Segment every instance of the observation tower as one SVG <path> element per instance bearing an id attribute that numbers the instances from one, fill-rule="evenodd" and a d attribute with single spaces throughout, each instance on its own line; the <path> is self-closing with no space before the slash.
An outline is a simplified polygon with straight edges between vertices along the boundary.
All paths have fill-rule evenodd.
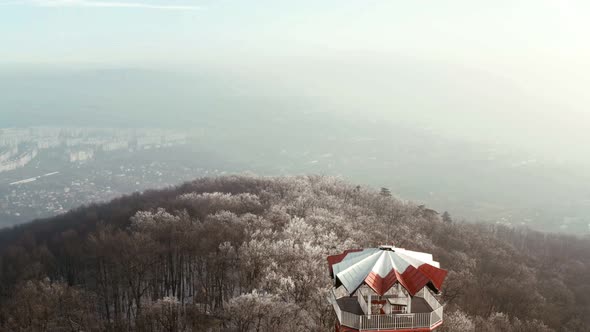
<path id="1" fill-rule="evenodd" d="M 377 331 L 388 332 L 414 332 L 433 331 L 443 323 L 443 307 L 437 298 L 447 274 L 433 258 L 431 254 L 407 250 L 390 246 L 382 246 L 375 248 L 349 250 L 337 255 L 327 257 L 330 273 L 335 284 L 329 295 L 329 301 L 333 305 L 337 318 L 335 332 Z"/>

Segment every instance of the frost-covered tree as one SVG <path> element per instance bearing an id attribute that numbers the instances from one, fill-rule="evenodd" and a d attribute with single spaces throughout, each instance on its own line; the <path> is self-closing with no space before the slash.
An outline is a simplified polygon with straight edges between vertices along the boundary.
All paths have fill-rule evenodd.
<path id="1" fill-rule="evenodd" d="M 6 326 L 9 331 L 99 331 L 104 328 L 96 314 L 95 299 L 89 294 L 82 290 L 77 289 L 60 282 L 52 282 L 46 279 L 41 281 L 29 281 L 18 286 L 11 300 L 6 307 L 8 315 Z"/>
<path id="2" fill-rule="evenodd" d="M 158 331 L 206 331 L 211 328 L 239 329 L 243 331 L 327 331 L 333 328 L 335 316 L 325 297 L 331 285 L 325 257 L 349 249 L 389 244 L 432 253 L 449 273 L 444 285 L 442 298 L 446 305 L 443 329 L 457 331 L 546 331 L 560 327 L 569 331 L 588 331 L 590 306 L 583 296 L 590 287 L 588 283 L 590 245 L 579 239 L 496 226 L 462 223 L 446 223 L 431 209 L 386 195 L 377 190 L 348 184 L 337 178 L 317 176 L 280 177 L 231 176 L 199 179 L 175 188 L 132 195 L 102 206 L 93 206 L 58 217 L 55 226 L 49 221 L 11 231 L 15 240 L 0 241 L 0 330 L 44 330 L 49 326 L 62 327 L 73 321 L 85 330 Z M 47 276 L 58 282 L 44 281 Z"/>
<path id="3" fill-rule="evenodd" d="M 453 332 L 457 331 L 466 332 L 474 332 L 476 331 L 474 322 L 472 320 L 468 315 L 463 312 L 459 310 L 449 311 L 445 312 L 444 323 L 440 329 L 439 328 L 440 332 Z"/>

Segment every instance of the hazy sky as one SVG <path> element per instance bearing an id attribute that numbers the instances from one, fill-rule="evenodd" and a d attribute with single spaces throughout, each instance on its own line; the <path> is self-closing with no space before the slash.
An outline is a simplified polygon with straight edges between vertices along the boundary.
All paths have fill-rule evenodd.
<path id="1" fill-rule="evenodd" d="M 590 95 L 586 92 L 590 84 L 590 2 L 585 0 L 510 0 L 478 1 L 310 0 L 287 1 L 277 0 L 250 1 L 234 0 L 0 0 L 0 64 L 30 68 L 34 65 L 123 66 L 157 68 L 219 67 L 270 80 L 282 76 L 285 89 L 299 89 L 298 93 L 322 94 L 326 96 L 355 98 L 387 115 L 393 106 L 406 109 L 407 115 L 423 106 L 428 111 L 416 112 L 416 119 L 433 124 L 440 123 L 443 130 L 478 139 L 493 135 L 502 136 L 502 126 L 506 123 L 507 139 L 530 146 L 541 145 L 554 151 L 564 148 L 573 153 L 588 154 L 590 119 Z M 393 95 L 397 103 L 380 102 L 390 94 L 389 85 L 412 92 Z M 400 81 L 398 75 L 401 71 L 411 82 Z"/>
<path id="2" fill-rule="evenodd" d="M 201 55 L 218 55 L 224 51 L 253 55 L 270 54 L 313 54 L 338 51 L 392 52 L 418 56 L 471 61 L 476 63 L 491 62 L 508 66 L 514 63 L 532 62 L 539 64 L 560 60 L 585 65 L 590 51 L 588 43 L 590 4 L 586 1 L 551 0 L 463 1 L 326 0 L 322 1 L 306 0 L 293 1 L 267 0 L 262 1 L 128 0 L 0 0 L 0 18 L 3 61 L 38 62 L 97 62 L 116 63 L 156 61 L 166 63 L 199 59 Z"/>

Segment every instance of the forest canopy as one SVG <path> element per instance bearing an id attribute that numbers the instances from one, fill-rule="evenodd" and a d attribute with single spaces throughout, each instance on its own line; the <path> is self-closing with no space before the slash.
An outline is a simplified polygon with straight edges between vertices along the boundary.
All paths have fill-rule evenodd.
<path id="1" fill-rule="evenodd" d="M 441 331 L 590 331 L 590 240 L 569 236 L 543 233 L 504 226 L 453 221 L 448 212 L 442 215 L 424 206 L 401 200 L 384 191 L 350 184 L 336 178 L 319 176 L 279 177 L 228 176 L 215 178 L 203 178 L 169 189 L 133 194 L 107 203 L 82 207 L 63 215 L 0 231 L 0 330 L 25 331 L 331 331 L 335 317 L 325 297 L 331 286 L 326 257 L 344 250 L 390 244 L 407 249 L 431 253 L 449 273 L 442 289 L 441 301 L 445 304 L 445 321 Z"/>

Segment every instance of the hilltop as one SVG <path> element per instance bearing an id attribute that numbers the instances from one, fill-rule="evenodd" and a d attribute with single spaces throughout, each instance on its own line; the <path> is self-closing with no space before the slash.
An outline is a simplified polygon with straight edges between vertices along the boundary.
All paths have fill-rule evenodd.
<path id="1" fill-rule="evenodd" d="M 354 185 L 335 178 L 318 176 L 279 177 L 229 176 L 198 179 L 173 188 L 130 195 L 106 203 L 81 207 L 66 214 L 0 231 L 0 330 L 53 331 L 190 331 L 205 330 L 252 331 L 328 331 L 333 327 L 334 317 L 325 296 L 330 284 L 325 257 L 346 249 L 391 244 L 408 249 L 432 253 L 450 273 L 443 287 L 442 300 L 446 304 L 444 331 L 590 331 L 589 303 L 590 285 L 590 240 L 493 225 L 457 222 L 426 207 L 392 197 L 386 192 Z"/>

